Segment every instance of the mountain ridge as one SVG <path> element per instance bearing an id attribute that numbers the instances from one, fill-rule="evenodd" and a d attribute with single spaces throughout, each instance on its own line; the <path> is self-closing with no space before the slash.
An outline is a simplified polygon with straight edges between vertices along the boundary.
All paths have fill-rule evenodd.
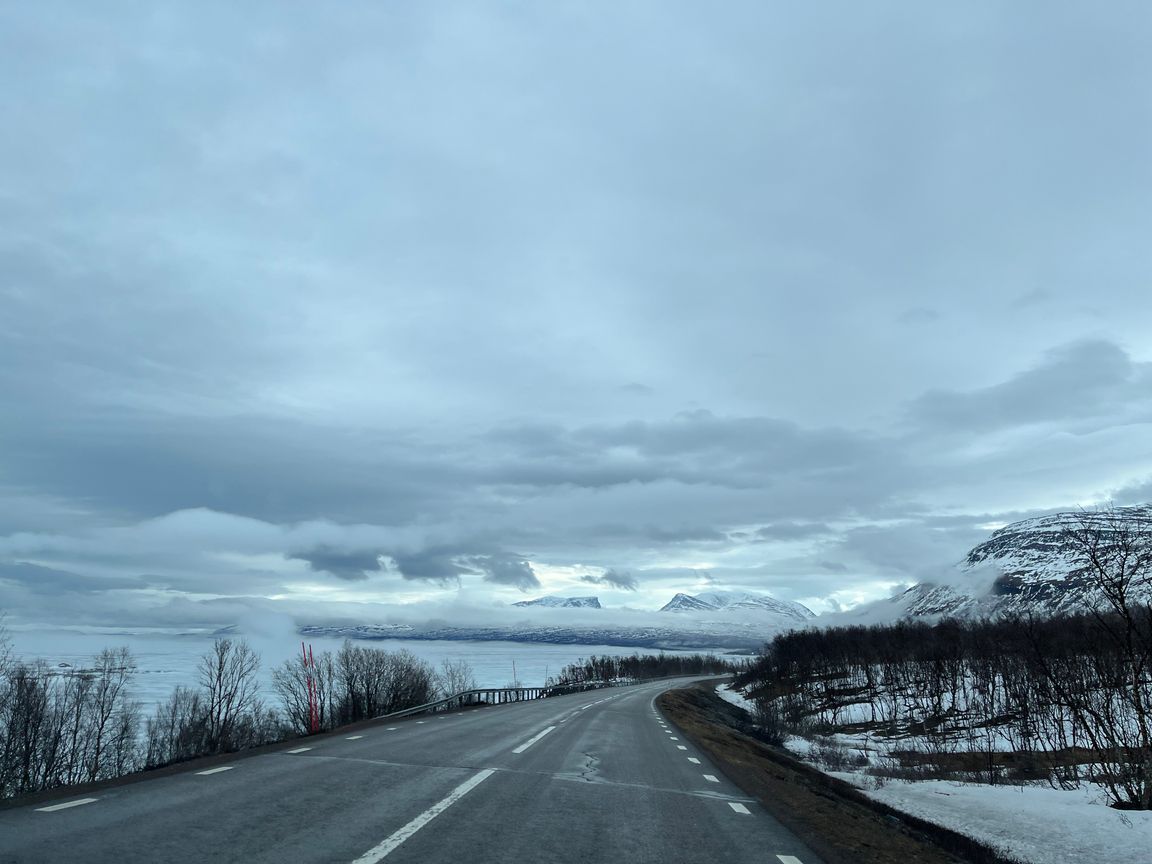
<path id="1" fill-rule="evenodd" d="M 1089 610 L 1101 600 L 1100 590 L 1075 537 L 1077 531 L 1098 537 L 1106 556 L 1118 540 L 1118 523 L 1152 541 L 1152 505 L 1145 504 L 1100 511 L 1064 511 L 1014 522 L 999 528 L 969 551 L 959 566 L 959 575 L 970 574 L 979 588 L 958 584 L 919 583 L 882 602 L 894 605 L 899 611 L 898 617 L 961 617 L 996 616 L 1015 613 L 1052 615 Z M 1152 586 L 1136 587 L 1133 596 L 1142 602 L 1152 602 Z M 990 582 L 977 578 L 980 571 L 996 571 Z"/>
<path id="2" fill-rule="evenodd" d="M 597 596 L 563 597 L 552 595 L 548 595 L 535 599 L 515 602 L 509 605 L 517 607 L 566 608 L 580 608 L 601 609 L 602 607 Z"/>
<path id="3" fill-rule="evenodd" d="M 803 623 L 817 616 L 811 610 L 799 603 L 783 600 L 767 595 L 746 592 L 724 591 L 711 591 L 693 595 L 679 592 L 658 611 L 665 612 L 687 612 L 691 611 L 712 612 L 734 610 L 752 610 L 769 612 L 786 620 L 793 620 Z"/>

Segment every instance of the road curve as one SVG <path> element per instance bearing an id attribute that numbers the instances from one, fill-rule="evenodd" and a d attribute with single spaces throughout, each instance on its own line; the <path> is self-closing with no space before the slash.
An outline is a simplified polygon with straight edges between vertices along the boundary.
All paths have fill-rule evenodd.
<path id="1" fill-rule="evenodd" d="M 54 862 L 234 862 L 280 864 L 430 864 L 467 862 L 608 862 L 821 864 L 811 851 L 730 782 L 661 716 L 653 701 L 662 691 L 683 683 L 663 681 L 450 714 L 419 717 L 361 730 L 313 737 L 290 749 L 89 793 L 83 796 L 0 811 L 0 863 L 15 864 Z"/>

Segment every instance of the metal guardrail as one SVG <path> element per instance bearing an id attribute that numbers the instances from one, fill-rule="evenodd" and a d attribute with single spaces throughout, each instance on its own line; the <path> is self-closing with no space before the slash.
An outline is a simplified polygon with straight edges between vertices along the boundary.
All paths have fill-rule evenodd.
<path id="1" fill-rule="evenodd" d="M 396 719 L 420 713 L 455 710 L 470 706 L 485 704 L 504 704 L 514 702 L 526 701 L 615 686 L 631 682 L 582 682 L 577 684 L 565 684 L 546 687 L 508 688 L 480 688 L 468 690 L 443 699 L 372 718 L 377 720 Z"/>

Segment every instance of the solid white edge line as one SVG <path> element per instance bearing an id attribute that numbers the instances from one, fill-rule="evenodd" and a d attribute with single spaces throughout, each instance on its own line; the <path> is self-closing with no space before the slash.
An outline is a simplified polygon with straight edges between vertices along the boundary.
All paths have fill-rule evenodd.
<path id="1" fill-rule="evenodd" d="M 37 812 L 54 812 L 95 802 L 99 799 L 96 798 L 85 798 L 39 808 L 35 808 Z"/>
<path id="2" fill-rule="evenodd" d="M 363 855 L 354 860 L 351 864 L 375 864 L 383 859 L 428 823 L 494 773 L 495 769 L 484 769 L 458 786 L 443 799 L 420 814 Z"/>
<path id="3" fill-rule="evenodd" d="M 705 774 L 701 776 L 703 776 L 705 780 L 715 783 L 720 783 L 719 779 L 715 775 Z"/>
<path id="4" fill-rule="evenodd" d="M 512 750 L 512 754 L 520 754 L 526 750 L 556 728 L 555 726 L 549 726 L 539 733 L 527 741 Z"/>
<path id="5" fill-rule="evenodd" d="M 289 754 L 297 754 L 309 751 L 314 748 L 307 746 L 284 751 Z"/>
<path id="6" fill-rule="evenodd" d="M 735 802 L 729 802 L 729 805 L 735 812 L 747 815 L 750 815 L 750 812 L 746 806 L 741 803 Z"/>
<path id="7" fill-rule="evenodd" d="M 782 864 L 802 864 L 799 858 L 789 855 L 783 855 L 777 854 L 777 857 Z"/>
<path id="8" fill-rule="evenodd" d="M 194 772 L 199 776 L 206 776 L 230 770 L 233 770 L 233 766 L 223 766 L 199 772 Z"/>

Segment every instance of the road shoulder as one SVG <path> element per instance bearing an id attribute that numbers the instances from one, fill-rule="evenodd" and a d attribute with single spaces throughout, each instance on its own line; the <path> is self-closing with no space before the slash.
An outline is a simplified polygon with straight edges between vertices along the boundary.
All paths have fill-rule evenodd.
<path id="1" fill-rule="evenodd" d="M 870 800 L 849 785 L 824 775 L 740 731 L 746 722 L 742 712 L 716 696 L 707 686 L 693 686 L 667 691 L 657 701 L 662 712 L 735 783 L 830 864 L 891 864 L 894 860 L 909 864 L 1012 864 L 1009 860 L 965 837 L 927 824 L 919 825 Z"/>

